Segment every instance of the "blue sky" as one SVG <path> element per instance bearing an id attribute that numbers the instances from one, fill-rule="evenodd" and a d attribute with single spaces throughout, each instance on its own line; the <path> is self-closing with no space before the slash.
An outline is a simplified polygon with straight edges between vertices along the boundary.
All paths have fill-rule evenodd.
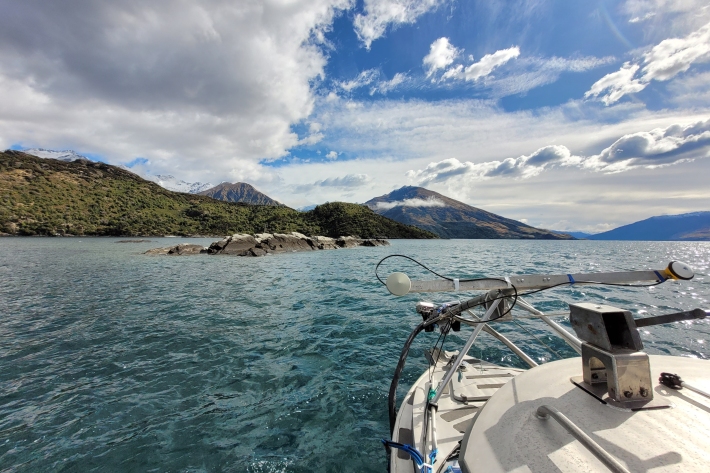
<path id="1" fill-rule="evenodd" d="M 276 199 L 294 207 L 336 200 L 362 202 L 405 185 L 420 185 L 493 212 L 546 228 L 599 231 L 657 214 L 709 210 L 710 91 L 710 6 L 695 0 L 552 1 L 348 0 L 173 1 L 170 6 L 123 0 L 104 5 L 75 0 L 47 6 L 46 2 L 0 0 L 0 147 L 71 149 L 114 164 L 124 164 L 145 175 L 166 173 L 191 182 L 247 181 Z"/>

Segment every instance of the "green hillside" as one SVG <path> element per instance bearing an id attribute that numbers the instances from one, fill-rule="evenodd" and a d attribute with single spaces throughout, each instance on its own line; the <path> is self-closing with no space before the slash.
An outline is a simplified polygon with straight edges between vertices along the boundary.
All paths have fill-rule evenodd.
<path id="1" fill-rule="evenodd" d="M 190 235 L 222 235 L 236 233 L 255 233 L 265 231 L 283 233 L 296 231 L 309 235 L 321 235 L 335 237 L 343 235 L 357 235 L 363 238 L 378 236 L 390 238 L 436 238 L 431 233 L 393 221 L 378 215 L 367 208 L 356 204 L 332 203 L 304 213 L 285 207 L 224 202 L 205 196 L 171 192 L 126 170 L 102 163 L 78 161 L 70 162 L 39 158 L 16 151 L 0 152 L 0 231 L 20 235 L 102 235 L 123 236 Z"/>

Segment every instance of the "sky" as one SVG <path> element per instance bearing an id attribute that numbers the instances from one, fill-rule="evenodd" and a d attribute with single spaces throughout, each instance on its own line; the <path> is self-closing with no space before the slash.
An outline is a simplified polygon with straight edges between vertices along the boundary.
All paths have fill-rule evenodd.
<path id="1" fill-rule="evenodd" d="M 363 202 L 406 185 L 422 186 L 480 208 L 542 228 L 598 232 L 656 215 L 710 210 L 710 4 L 694 0 L 590 0 L 582 3 L 565 0 L 174 0 L 166 2 L 66 0 L 0 0 L 0 149 L 69 149 L 115 165 L 125 165 L 141 175 L 169 174 L 189 182 L 247 182 L 288 206 L 299 207 L 331 201 Z"/>

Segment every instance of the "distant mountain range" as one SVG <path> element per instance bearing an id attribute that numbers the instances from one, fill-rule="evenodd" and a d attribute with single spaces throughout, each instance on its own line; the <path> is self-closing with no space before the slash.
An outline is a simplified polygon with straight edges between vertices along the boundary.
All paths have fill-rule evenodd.
<path id="1" fill-rule="evenodd" d="M 587 232 L 575 231 L 566 231 L 550 230 L 556 233 L 562 233 L 570 235 L 578 239 L 585 239 L 589 238 L 592 234 Z"/>
<path id="2" fill-rule="evenodd" d="M 362 205 L 337 202 L 321 205 L 305 213 L 282 206 L 225 202 L 205 196 L 169 191 L 122 168 L 88 160 L 67 161 L 52 159 L 42 159 L 26 153 L 8 150 L 0 154 L 0 233 L 19 235 L 103 235 L 126 236 L 183 235 L 226 235 L 236 233 L 256 233 L 264 231 L 283 233 L 295 232 L 333 237 L 356 235 L 362 238 L 436 238 L 435 234 L 385 218 Z"/>
<path id="3" fill-rule="evenodd" d="M 629 240 L 652 241 L 710 241 L 710 211 L 674 215 L 656 216 L 608 231 L 586 237 L 592 240 Z"/>
<path id="4" fill-rule="evenodd" d="M 197 194 L 211 197 L 215 199 L 230 202 L 241 202 L 256 205 L 263 205 L 280 206 L 284 205 L 257 190 L 249 184 L 245 183 L 231 183 L 225 182 L 216 186 L 197 193 Z"/>
<path id="5" fill-rule="evenodd" d="M 198 194 L 213 187 L 213 184 L 209 183 L 203 183 L 199 182 L 191 183 L 178 179 L 171 175 L 148 175 L 143 177 L 153 182 L 154 182 L 164 188 L 174 192 L 178 192 L 194 194 Z"/>
<path id="6" fill-rule="evenodd" d="M 64 150 L 60 151 L 54 150 L 49 150 L 41 148 L 33 148 L 22 151 L 31 155 L 46 159 L 54 159 L 66 162 L 72 162 L 76 160 L 91 161 L 86 157 L 79 154 L 72 150 Z"/>
<path id="7" fill-rule="evenodd" d="M 506 218 L 457 201 L 430 190 L 420 187 L 405 186 L 388 194 L 374 198 L 365 203 L 373 211 L 393 220 L 418 227 L 436 234 L 443 238 L 479 238 L 494 239 L 498 238 L 515 239 L 574 239 L 569 235 L 532 227 L 521 222 Z"/>

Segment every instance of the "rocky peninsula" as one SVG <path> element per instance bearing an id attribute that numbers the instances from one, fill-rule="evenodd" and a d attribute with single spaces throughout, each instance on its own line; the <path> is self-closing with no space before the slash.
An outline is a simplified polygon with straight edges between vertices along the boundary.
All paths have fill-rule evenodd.
<path id="1" fill-rule="evenodd" d="M 390 245 L 386 239 L 363 239 L 352 236 L 343 236 L 336 238 L 321 236 L 309 237 L 296 231 L 288 234 L 272 233 L 263 233 L 251 235 L 247 234 L 235 234 L 213 243 L 207 248 L 200 245 L 183 243 L 173 246 L 148 250 L 145 254 L 150 255 L 186 255 L 199 254 L 245 256 L 264 256 L 270 254 L 303 251 L 326 250 L 330 249 L 351 248 L 362 246 L 370 247 Z"/>

